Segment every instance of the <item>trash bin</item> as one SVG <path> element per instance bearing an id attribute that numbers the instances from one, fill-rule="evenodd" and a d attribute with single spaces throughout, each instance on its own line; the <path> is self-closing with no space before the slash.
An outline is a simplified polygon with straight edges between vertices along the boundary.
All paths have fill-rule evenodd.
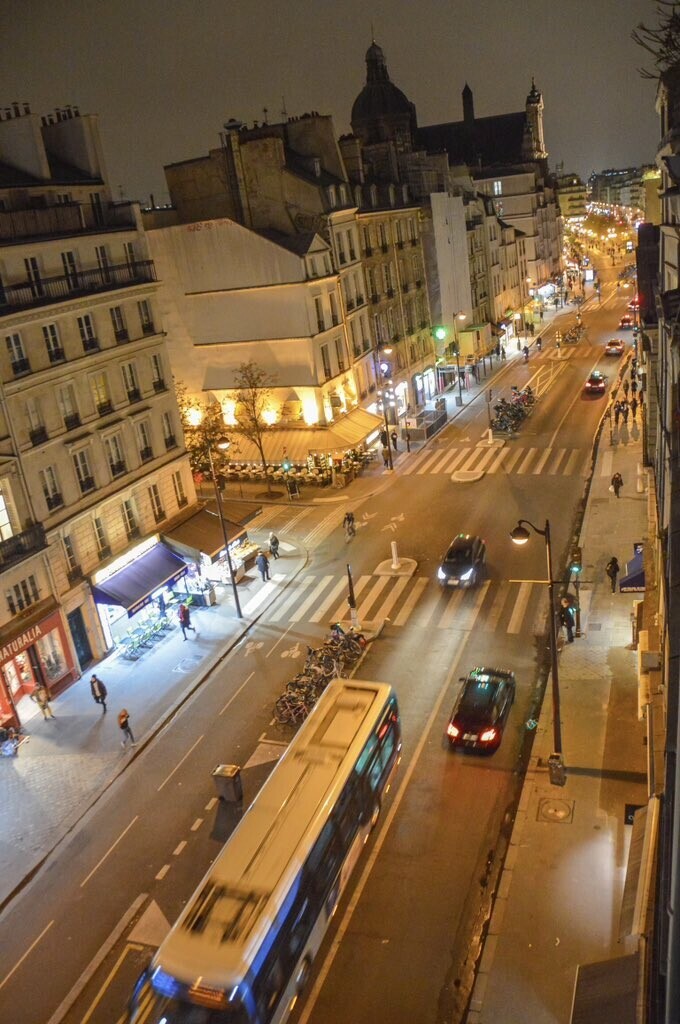
<path id="1" fill-rule="evenodd" d="M 242 784 L 240 774 L 240 766 L 226 764 L 216 766 L 212 773 L 218 797 L 226 802 L 236 803 L 242 801 Z"/>

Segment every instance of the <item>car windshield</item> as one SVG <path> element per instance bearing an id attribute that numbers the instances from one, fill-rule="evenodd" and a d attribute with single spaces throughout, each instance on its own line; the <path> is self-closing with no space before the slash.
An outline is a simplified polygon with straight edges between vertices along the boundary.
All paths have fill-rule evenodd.
<path id="1" fill-rule="evenodd" d="M 472 550 L 470 546 L 466 547 L 454 547 L 450 548 L 445 557 L 445 561 L 450 564 L 459 565 L 469 564 L 472 557 Z"/>
<path id="2" fill-rule="evenodd" d="M 225 1008 L 212 1008 L 193 1004 L 160 995 L 152 990 L 149 994 L 150 1002 L 144 998 L 130 1016 L 130 1024 L 248 1024 L 248 1017 L 242 1006 L 236 1005 Z"/>

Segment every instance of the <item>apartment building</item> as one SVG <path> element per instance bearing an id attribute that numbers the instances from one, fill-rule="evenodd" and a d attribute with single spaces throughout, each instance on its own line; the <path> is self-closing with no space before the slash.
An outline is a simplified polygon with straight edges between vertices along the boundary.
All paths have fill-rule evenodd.
<path id="1" fill-rule="evenodd" d="M 39 682 L 57 692 L 112 646 L 110 621 L 128 613 L 124 600 L 117 608 L 96 584 L 112 579 L 141 554 L 175 514 L 196 501 L 183 440 L 157 304 L 158 285 L 136 205 L 112 202 L 95 115 L 81 115 L 77 108 L 66 108 L 42 118 L 15 104 L 0 117 L 0 357 L 0 721 L 21 719 L 21 704 Z"/>

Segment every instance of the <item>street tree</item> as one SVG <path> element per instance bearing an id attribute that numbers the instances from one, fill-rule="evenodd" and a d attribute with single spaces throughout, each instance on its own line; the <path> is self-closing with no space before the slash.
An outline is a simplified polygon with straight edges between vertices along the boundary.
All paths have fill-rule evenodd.
<path id="1" fill-rule="evenodd" d="M 267 472 L 268 464 L 264 448 L 265 435 L 274 427 L 265 417 L 266 409 L 271 408 L 272 388 L 276 379 L 254 361 L 241 363 L 235 375 L 235 424 L 229 428 L 233 434 L 243 437 L 257 448 L 265 477 L 268 490 L 271 494 L 271 480 Z"/>
<path id="2" fill-rule="evenodd" d="M 194 476 L 210 477 L 210 453 L 218 473 L 222 467 L 224 446 L 229 443 L 222 406 L 217 400 L 205 401 L 189 396 L 186 385 L 182 382 L 175 380 L 175 390 L 187 451 Z"/>
<path id="3" fill-rule="evenodd" d="M 680 63 L 680 4 L 675 0 L 655 0 L 656 12 L 660 22 L 655 29 L 641 22 L 631 34 L 633 40 L 653 57 L 655 70 L 639 69 L 641 76 L 648 79 L 659 79 L 664 73 Z"/>

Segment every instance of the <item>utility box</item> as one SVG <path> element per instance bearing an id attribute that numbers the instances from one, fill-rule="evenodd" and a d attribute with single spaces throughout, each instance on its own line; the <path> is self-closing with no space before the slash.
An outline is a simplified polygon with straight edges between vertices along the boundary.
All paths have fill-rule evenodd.
<path id="1" fill-rule="evenodd" d="M 242 789 L 242 784 L 239 765 L 217 765 L 212 773 L 218 796 L 221 800 L 231 803 L 237 803 L 241 802 L 243 794 Z"/>

